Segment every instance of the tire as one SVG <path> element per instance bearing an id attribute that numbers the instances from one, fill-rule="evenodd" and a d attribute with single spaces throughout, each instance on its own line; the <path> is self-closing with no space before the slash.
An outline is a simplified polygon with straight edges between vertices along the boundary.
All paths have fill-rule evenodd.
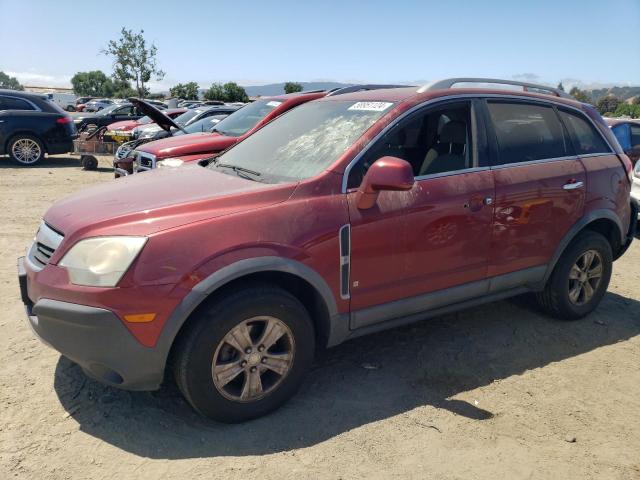
<path id="1" fill-rule="evenodd" d="M 567 248 L 563 253 L 555 267 L 543 291 L 535 295 L 537 302 L 544 311 L 553 317 L 564 320 L 576 320 L 582 318 L 592 312 L 599 304 L 607 289 L 611 276 L 613 259 L 611 247 L 605 237 L 598 233 L 590 231 L 586 231 L 578 236 Z M 597 282 L 595 277 L 587 280 L 589 276 L 586 272 L 596 273 L 600 264 L 600 276 Z M 594 252 L 589 268 L 584 267 L 589 258 L 589 252 Z M 590 289 L 586 286 L 585 281 L 589 284 Z"/>
<path id="2" fill-rule="evenodd" d="M 96 170 L 98 166 L 98 161 L 96 157 L 89 155 L 82 155 L 80 159 L 81 164 L 83 169 L 89 171 Z"/>
<path id="3" fill-rule="evenodd" d="M 178 340 L 174 365 L 174 373 L 177 384 L 186 399 L 197 412 L 211 419 L 226 423 L 237 423 L 265 415 L 279 407 L 295 394 L 312 362 L 315 348 L 315 336 L 312 322 L 306 309 L 294 296 L 279 288 L 262 285 L 255 285 L 210 301 L 194 313 L 187 330 Z M 257 383 L 248 381 L 260 377 L 260 388 L 250 389 Z M 274 326 L 271 332 L 279 332 L 273 335 L 266 335 L 269 326 Z M 269 337 L 278 338 L 277 342 L 265 348 L 271 341 Z"/>
<path id="4" fill-rule="evenodd" d="M 68 105 L 65 110 L 69 112 L 75 112 L 76 110 L 74 106 L 70 105 Z"/>
<path id="5" fill-rule="evenodd" d="M 23 166 L 30 166 L 35 164 L 44 158 L 45 154 L 45 149 L 43 144 L 40 139 L 32 135 L 24 134 L 20 134 L 12 137 L 7 146 L 7 151 L 12 161 L 13 161 Z"/>

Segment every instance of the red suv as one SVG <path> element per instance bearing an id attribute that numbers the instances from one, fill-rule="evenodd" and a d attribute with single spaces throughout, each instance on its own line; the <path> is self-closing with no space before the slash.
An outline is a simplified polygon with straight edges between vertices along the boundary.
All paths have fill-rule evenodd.
<path id="1" fill-rule="evenodd" d="M 160 170 L 89 188 L 54 204 L 46 214 L 27 256 L 19 260 L 21 292 L 34 333 L 99 380 L 125 389 L 157 389 L 168 369 L 195 410 L 218 421 L 235 422 L 262 415 L 284 403 L 297 389 L 318 347 L 331 346 L 364 334 L 526 292 L 534 292 L 541 306 L 554 317 L 572 321 L 594 311 L 608 288 L 613 261 L 625 251 L 633 237 L 638 206 L 629 199 L 631 164 L 597 111 L 547 87 L 518 83 L 525 89 L 451 88 L 459 82 L 515 83 L 497 80 L 453 79 L 422 87 L 373 90 L 322 98 L 292 109 L 204 166 L 194 164 L 170 171 Z"/>

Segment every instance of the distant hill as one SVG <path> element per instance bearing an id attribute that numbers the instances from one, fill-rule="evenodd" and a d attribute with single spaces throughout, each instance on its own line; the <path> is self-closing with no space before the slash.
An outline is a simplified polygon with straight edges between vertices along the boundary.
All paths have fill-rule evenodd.
<path id="1" fill-rule="evenodd" d="M 616 87 L 586 90 L 587 94 L 591 97 L 595 104 L 599 99 L 608 95 L 614 95 L 623 101 L 636 96 L 640 96 L 640 87 L 636 86 L 636 87 Z"/>
<path id="2" fill-rule="evenodd" d="M 257 86 L 244 86 L 245 90 L 250 97 L 261 96 L 270 96 L 284 94 L 284 87 L 285 83 L 279 83 Z M 303 87 L 303 91 L 318 90 L 326 90 L 348 86 L 353 84 L 334 82 L 299 82 Z"/>

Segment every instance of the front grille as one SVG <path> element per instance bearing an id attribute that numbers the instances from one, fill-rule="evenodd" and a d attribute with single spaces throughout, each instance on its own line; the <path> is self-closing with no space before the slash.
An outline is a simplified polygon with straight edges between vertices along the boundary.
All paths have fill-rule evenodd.
<path id="1" fill-rule="evenodd" d="M 50 259 L 62 241 L 64 237 L 63 235 L 55 230 L 44 222 L 42 222 L 39 228 L 35 238 L 28 252 L 27 256 L 35 270 L 39 270 L 49 263 Z"/>

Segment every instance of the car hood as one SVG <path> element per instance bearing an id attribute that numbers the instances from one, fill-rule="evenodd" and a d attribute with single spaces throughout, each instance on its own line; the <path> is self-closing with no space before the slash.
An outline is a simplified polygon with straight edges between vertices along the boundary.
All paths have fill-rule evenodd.
<path id="1" fill-rule="evenodd" d="M 238 137 L 230 137 L 216 133 L 209 133 L 202 132 L 166 138 L 147 143 L 136 149 L 136 150 L 152 154 L 158 159 L 202 153 L 216 153 L 226 149 L 238 141 Z"/>
<path id="2" fill-rule="evenodd" d="M 134 105 L 144 114 L 149 117 L 161 128 L 169 132 L 173 128 L 180 129 L 180 127 L 170 118 L 161 111 L 151 104 L 143 100 L 136 98 L 129 98 L 128 100 Z"/>
<path id="3" fill-rule="evenodd" d="M 83 237 L 105 235 L 148 235 L 171 228 L 195 222 L 264 207 L 285 201 L 294 191 L 296 184 L 273 185 L 261 183 L 194 165 L 178 169 L 160 169 L 130 176 L 82 190 L 55 203 L 44 216 L 45 222 L 65 235 L 65 242 L 73 243 Z"/>
<path id="4" fill-rule="evenodd" d="M 124 131 L 131 130 L 140 124 L 135 120 L 125 120 L 123 121 L 119 121 L 108 125 L 107 128 L 109 130 L 113 130 Z"/>

